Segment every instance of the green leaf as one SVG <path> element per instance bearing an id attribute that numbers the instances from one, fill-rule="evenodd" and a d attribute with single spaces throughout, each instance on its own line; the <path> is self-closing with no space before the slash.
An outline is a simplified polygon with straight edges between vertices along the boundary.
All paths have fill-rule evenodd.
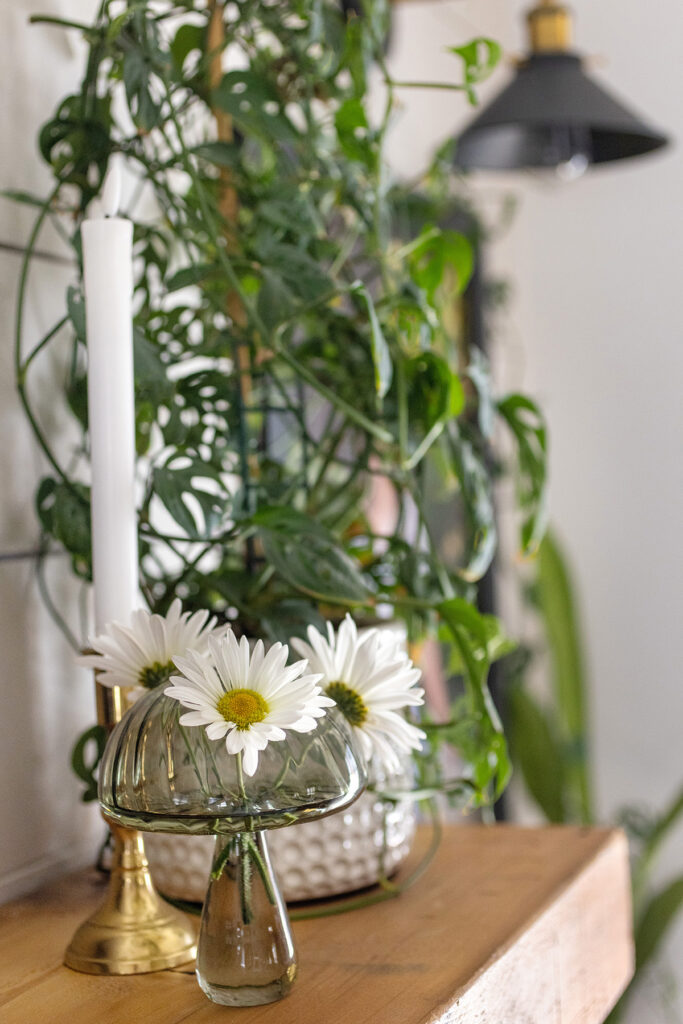
<path id="1" fill-rule="evenodd" d="M 213 95 L 213 101 L 217 107 L 232 115 L 237 125 L 247 134 L 257 134 L 267 141 L 292 142 L 297 139 L 298 134 L 282 109 L 279 95 L 268 79 L 251 70 L 227 72 Z"/>
<path id="2" fill-rule="evenodd" d="M 350 290 L 361 297 L 364 301 L 368 311 L 371 333 L 371 350 L 373 362 L 377 397 L 381 401 L 389 390 L 393 376 L 393 366 L 388 346 L 381 328 L 373 301 L 369 293 L 363 284 L 356 282 Z"/>
<path id="3" fill-rule="evenodd" d="M 257 213 L 259 218 L 288 232 L 295 232 L 300 235 L 314 235 L 317 229 L 315 209 L 305 195 L 297 190 L 286 190 L 282 198 L 265 200 L 259 204 Z"/>
<path id="4" fill-rule="evenodd" d="M 85 578 L 90 578 L 91 546 L 89 490 L 81 484 L 74 483 L 70 485 L 50 478 L 44 478 L 40 483 L 36 496 L 36 509 L 39 520 L 45 532 L 54 537 L 73 557 L 73 567 L 77 574 Z"/>
<path id="5" fill-rule="evenodd" d="M 453 471 L 459 483 L 462 496 L 462 506 L 465 522 L 465 558 L 458 570 L 459 576 L 468 581 L 480 580 L 491 564 L 496 550 L 497 533 L 493 503 L 491 474 L 480 453 L 459 424 L 451 423 L 448 431 L 449 451 Z"/>
<path id="6" fill-rule="evenodd" d="M 672 924 L 683 907 L 683 875 L 659 891 L 648 903 L 637 924 L 635 935 L 636 955 L 636 971 L 640 971 L 655 955 Z"/>
<path id="7" fill-rule="evenodd" d="M 41 208 L 45 205 L 45 200 L 41 198 L 24 191 L 9 189 L 2 189 L 0 193 L 3 197 L 15 202 Z"/>
<path id="8" fill-rule="evenodd" d="M 125 52 L 123 60 L 123 77 L 128 105 L 136 125 L 145 131 L 151 131 L 160 121 L 161 109 L 159 104 L 154 100 L 150 88 L 151 65 L 148 55 L 137 49 L 133 48 Z"/>
<path id="9" fill-rule="evenodd" d="M 107 731 L 102 725 L 95 725 L 85 731 L 77 740 L 72 751 L 71 764 L 73 771 L 86 785 L 81 797 L 83 802 L 91 802 L 98 799 L 98 785 L 96 772 L 103 755 L 107 739 Z M 86 760 L 87 750 L 94 745 L 93 757 Z"/>
<path id="10" fill-rule="evenodd" d="M 506 697 L 508 713 L 509 736 L 513 758 L 520 766 L 527 789 L 549 821 L 556 823 L 566 822 L 567 818 L 564 796 L 564 751 L 549 717 L 529 694 L 519 684 L 509 688 Z"/>
<path id="11" fill-rule="evenodd" d="M 339 545 L 332 534 L 317 521 L 300 512 L 282 507 L 272 507 L 258 511 L 251 519 L 262 542 L 266 558 L 290 585 L 319 599 L 345 604 L 358 604 L 367 600 L 371 592 L 364 580 L 357 564 Z"/>
<path id="12" fill-rule="evenodd" d="M 437 604 L 436 609 L 456 646 L 465 671 L 464 676 L 471 718 L 468 742 L 460 748 L 465 756 L 472 761 L 473 777 L 475 784 L 482 793 L 491 785 L 496 796 L 502 793 L 510 776 L 511 768 L 502 727 L 488 688 L 487 679 L 489 667 L 488 642 L 490 627 L 483 616 L 463 598 L 454 597 Z"/>
<path id="13" fill-rule="evenodd" d="M 451 370 L 445 359 L 433 352 L 425 351 L 406 361 L 405 369 L 410 417 L 411 422 L 419 422 L 424 432 L 429 432 L 437 422 L 451 419 L 458 416 L 463 410 L 465 401 L 464 390 L 459 376 Z"/>
<path id="14" fill-rule="evenodd" d="M 328 292 L 334 292 L 333 283 L 321 267 L 319 262 L 297 247 L 288 243 L 275 241 L 269 237 L 261 247 L 259 254 L 264 264 L 264 274 L 267 269 L 280 276 L 294 294 L 307 302 L 312 302 Z"/>
<path id="15" fill-rule="evenodd" d="M 234 168 L 239 166 L 242 148 L 239 144 L 222 141 L 216 141 L 201 144 L 192 151 L 196 156 L 222 167 Z"/>
<path id="16" fill-rule="evenodd" d="M 184 24 L 178 29 L 170 46 L 170 52 L 174 63 L 179 71 L 182 71 L 185 61 L 191 52 L 198 51 L 203 54 L 205 42 L 205 30 L 203 26 L 191 24 Z"/>
<path id="17" fill-rule="evenodd" d="M 134 347 L 134 370 L 136 381 L 149 390 L 168 390 L 170 385 L 166 368 L 155 345 L 150 342 L 141 329 L 136 326 L 133 333 Z"/>
<path id="18" fill-rule="evenodd" d="M 571 753 L 571 762 L 567 767 L 569 783 L 573 791 L 574 816 L 585 823 L 592 821 L 592 799 L 587 750 L 587 734 L 588 730 L 586 693 L 587 685 L 576 603 L 566 561 L 554 536 L 548 532 L 541 543 L 536 564 L 536 576 L 535 595 L 547 638 L 552 665 L 552 677 L 557 710 Z"/>
<path id="19" fill-rule="evenodd" d="M 89 559 L 91 554 L 90 511 L 85 488 L 79 487 L 80 494 L 76 494 L 64 485 L 59 485 L 55 492 L 52 511 L 54 536 L 62 542 L 67 550 L 74 555 Z"/>
<path id="20" fill-rule="evenodd" d="M 672 800 L 662 813 L 649 822 L 645 830 L 642 850 L 633 867 L 633 889 L 636 908 L 639 908 L 641 892 L 645 889 L 654 860 L 662 844 L 676 826 L 683 816 L 683 787 L 674 796 Z"/>
<path id="21" fill-rule="evenodd" d="M 267 328 L 273 329 L 292 314 L 295 307 L 295 300 L 292 293 L 279 275 L 269 270 L 264 270 L 262 284 L 257 301 L 257 312 Z"/>
<path id="22" fill-rule="evenodd" d="M 480 613 L 483 627 L 486 634 L 486 655 L 490 664 L 494 663 L 517 649 L 518 644 L 506 634 L 502 622 L 494 615 Z M 448 662 L 448 671 L 453 674 L 463 674 L 466 670 L 458 649 L 451 644 Z M 439 630 L 439 637 L 446 644 L 450 638 L 447 630 L 442 626 Z"/>
<path id="23" fill-rule="evenodd" d="M 461 47 L 447 47 L 448 51 L 460 57 L 463 62 L 463 76 L 469 102 L 474 105 L 477 103 L 476 93 L 473 87 L 485 80 L 499 63 L 502 53 L 500 45 L 489 38 L 477 37 Z"/>
<path id="24" fill-rule="evenodd" d="M 467 238 L 460 233 L 449 230 L 442 230 L 433 226 L 425 225 L 420 235 L 411 248 L 409 262 L 415 282 L 425 291 L 429 303 L 433 306 L 437 304 L 437 293 L 443 285 L 448 284 L 451 293 L 461 294 L 469 281 L 473 268 L 473 253 L 471 244 Z M 449 270 L 455 275 L 455 281 L 449 280 L 447 274 Z"/>
<path id="25" fill-rule="evenodd" d="M 215 526 L 223 517 L 227 500 L 224 492 L 216 494 L 217 488 L 202 488 L 197 481 L 209 480 L 222 486 L 219 475 L 213 467 L 198 460 L 193 460 L 190 465 L 184 465 L 180 467 L 156 467 L 153 473 L 154 491 L 178 525 L 185 531 L 190 539 L 204 539 L 208 537 Z M 198 514 L 187 501 L 187 496 L 192 496 L 199 505 L 202 519 L 198 519 Z"/>
<path id="26" fill-rule="evenodd" d="M 42 157 L 51 167 L 56 177 L 64 184 L 68 183 L 76 186 L 81 192 L 80 207 L 84 208 L 88 201 L 99 192 L 107 167 L 112 145 L 110 138 L 111 120 L 109 96 L 103 97 L 87 105 L 87 116 L 84 110 L 82 96 L 67 96 L 60 106 L 56 115 L 41 128 L 39 135 L 39 146 Z"/>
<path id="27" fill-rule="evenodd" d="M 477 420 L 481 434 L 487 440 L 491 440 L 493 434 L 495 419 L 495 407 L 493 398 L 490 371 L 488 361 L 480 349 L 472 348 L 470 352 L 470 362 L 466 371 L 467 376 L 475 386 L 477 395 Z"/>
<path id="28" fill-rule="evenodd" d="M 306 638 L 308 626 L 312 625 L 324 634 L 325 629 L 325 622 L 314 604 L 310 601 L 291 599 L 286 599 L 272 603 L 262 615 L 260 620 L 264 631 L 271 640 L 288 644 L 292 637 Z"/>
<path id="29" fill-rule="evenodd" d="M 362 101 L 358 97 L 353 97 L 341 104 L 335 115 L 335 125 L 340 146 L 347 157 L 351 160 L 361 162 L 370 169 L 376 164 L 377 157 L 371 142 L 369 125 Z"/>
<path id="30" fill-rule="evenodd" d="M 209 263 L 203 263 L 185 267 L 174 273 L 166 282 L 166 288 L 169 293 L 204 282 L 209 277 L 216 274 L 216 265 Z"/>
<path id="31" fill-rule="evenodd" d="M 521 540 L 522 551 L 526 554 L 536 554 L 547 525 L 547 431 L 541 411 L 533 401 L 521 394 L 512 394 L 498 402 L 498 410 L 510 429 L 517 443 L 518 479 L 518 499 L 522 513 Z"/>

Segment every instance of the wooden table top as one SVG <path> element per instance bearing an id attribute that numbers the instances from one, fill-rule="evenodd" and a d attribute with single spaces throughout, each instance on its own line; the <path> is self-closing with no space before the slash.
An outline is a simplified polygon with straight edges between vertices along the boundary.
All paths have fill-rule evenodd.
<path id="1" fill-rule="evenodd" d="M 627 849 L 622 833 L 612 830 L 553 827 L 540 829 L 459 826 L 447 828 L 435 860 L 421 880 L 397 899 L 338 916 L 293 923 L 299 955 L 299 974 L 292 993 L 279 1003 L 244 1010 L 213 1006 L 200 991 L 192 975 L 176 971 L 130 977 L 103 977 L 75 973 L 60 964 L 65 948 L 76 926 L 98 905 L 104 887 L 94 870 L 74 875 L 0 909 L 0 1020 L 5 1024 L 212 1024 L 234 1020 L 250 1024 L 493 1024 L 600 1024 L 631 977 L 633 960 Z"/>

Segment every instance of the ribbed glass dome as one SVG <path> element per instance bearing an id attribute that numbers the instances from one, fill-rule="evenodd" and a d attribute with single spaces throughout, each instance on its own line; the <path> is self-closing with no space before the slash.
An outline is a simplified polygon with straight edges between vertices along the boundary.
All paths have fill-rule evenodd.
<path id="1" fill-rule="evenodd" d="M 365 767 L 343 715 L 331 708 L 312 733 L 287 732 L 285 741 L 271 741 L 259 755 L 258 767 L 253 777 L 243 775 L 238 758 L 227 752 L 224 740 L 209 740 L 203 727 L 181 725 L 179 719 L 186 709 L 159 689 L 138 700 L 120 722 L 109 739 L 100 769 L 99 799 L 106 813 L 121 824 L 141 830 L 193 834 L 251 832 L 324 816 L 352 803 L 366 785 Z"/>

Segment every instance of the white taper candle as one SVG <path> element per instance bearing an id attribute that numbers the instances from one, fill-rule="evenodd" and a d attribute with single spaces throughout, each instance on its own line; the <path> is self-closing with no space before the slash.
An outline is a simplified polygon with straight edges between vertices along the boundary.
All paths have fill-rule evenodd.
<path id="1" fill-rule="evenodd" d="M 91 502 L 93 568 L 95 595 L 95 624 L 98 632 L 109 622 L 115 620 L 126 622 L 138 603 L 138 553 L 135 496 L 135 440 L 132 311 L 133 284 L 132 247 L 133 228 L 130 221 L 115 215 L 119 206 L 120 169 L 115 165 L 107 176 L 99 209 L 103 215 L 86 219 L 81 228 L 82 241 L 88 360 L 88 405 L 92 479 Z"/>

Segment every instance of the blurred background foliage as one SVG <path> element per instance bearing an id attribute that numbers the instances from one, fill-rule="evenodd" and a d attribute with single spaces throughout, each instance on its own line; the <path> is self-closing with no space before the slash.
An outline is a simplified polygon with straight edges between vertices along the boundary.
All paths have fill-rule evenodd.
<path id="1" fill-rule="evenodd" d="M 587 674 L 579 612 L 569 566 L 557 538 L 549 531 L 541 544 L 525 594 L 542 628 L 538 648 L 522 645 L 504 662 L 505 719 L 514 763 L 530 797 L 549 823 L 597 824 L 594 799 L 594 771 L 591 755 L 589 712 L 590 682 Z M 658 853 L 683 816 L 683 787 L 659 810 L 624 806 L 615 823 L 626 828 L 631 848 L 636 957 L 636 979 L 653 961 L 683 905 L 683 874 L 668 880 L 662 885 L 654 881 Z M 550 667 L 544 675 L 549 684 L 544 699 L 537 696 L 533 684 L 537 659 Z M 609 1017 L 610 1024 L 622 1019 L 633 990 L 633 984 Z"/>

